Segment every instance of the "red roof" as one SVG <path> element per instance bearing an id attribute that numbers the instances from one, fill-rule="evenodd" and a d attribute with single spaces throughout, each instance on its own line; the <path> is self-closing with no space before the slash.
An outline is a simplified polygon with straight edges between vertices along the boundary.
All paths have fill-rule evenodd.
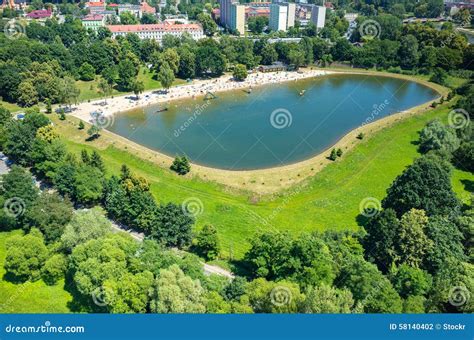
<path id="1" fill-rule="evenodd" d="M 113 33 L 134 33 L 146 31 L 175 31 L 198 30 L 202 30 L 202 26 L 198 24 L 170 24 L 164 23 L 166 24 L 154 24 L 132 25 L 108 25 L 107 28 Z"/>
<path id="2" fill-rule="evenodd" d="M 105 7 L 105 3 L 101 2 L 86 2 L 85 5 L 85 7 Z"/>
<path id="3" fill-rule="evenodd" d="M 156 13 L 156 9 L 148 4 L 146 1 L 142 1 L 144 2 L 141 2 L 140 7 L 143 13 L 149 13 L 154 14 Z"/>
<path id="4" fill-rule="evenodd" d="M 36 19 L 47 18 L 51 17 L 52 13 L 51 11 L 47 10 L 35 10 L 27 14 L 27 17 L 32 19 Z"/>
<path id="5" fill-rule="evenodd" d="M 119 5 L 115 3 L 111 3 L 106 6 L 113 7 L 118 7 Z"/>

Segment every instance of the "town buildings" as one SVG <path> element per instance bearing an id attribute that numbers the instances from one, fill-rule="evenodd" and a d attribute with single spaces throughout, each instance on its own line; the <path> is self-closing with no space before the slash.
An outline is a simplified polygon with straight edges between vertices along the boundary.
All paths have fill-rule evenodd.
<path id="1" fill-rule="evenodd" d="M 313 5 L 312 7 L 311 18 L 312 23 L 316 26 L 317 29 L 323 29 L 325 25 L 326 7 Z"/>
<path id="2" fill-rule="evenodd" d="M 87 29 L 93 29 L 91 30 L 96 31 L 101 27 L 105 27 L 106 18 L 107 17 L 101 14 L 90 14 L 82 18 L 82 25 Z"/>

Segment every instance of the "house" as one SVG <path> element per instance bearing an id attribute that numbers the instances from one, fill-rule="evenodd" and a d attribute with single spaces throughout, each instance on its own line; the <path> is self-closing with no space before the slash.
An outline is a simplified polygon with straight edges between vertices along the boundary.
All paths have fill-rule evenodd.
<path id="1" fill-rule="evenodd" d="M 85 4 L 85 8 L 89 10 L 89 12 L 93 14 L 96 13 L 100 12 L 105 11 L 106 6 L 105 2 L 86 2 Z"/>
<path id="2" fill-rule="evenodd" d="M 100 14 L 90 14 L 81 19 L 82 25 L 87 29 L 93 29 L 91 30 L 96 31 L 101 27 L 105 27 L 106 18 L 104 15 Z"/>

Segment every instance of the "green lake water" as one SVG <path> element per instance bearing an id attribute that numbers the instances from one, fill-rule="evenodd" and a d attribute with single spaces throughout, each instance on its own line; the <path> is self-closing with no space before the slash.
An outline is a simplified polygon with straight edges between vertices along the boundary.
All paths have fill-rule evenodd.
<path id="1" fill-rule="evenodd" d="M 174 101 L 168 104 L 153 105 L 140 109 L 118 114 L 109 130 L 140 144 L 171 156 L 186 155 L 192 162 L 216 168 L 239 170 L 264 168 L 284 165 L 307 159 L 325 150 L 350 131 L 364 124 L 427 102 L 437 97 L 437 93 L 429 88 L 414 82 L 389 77 L 360 75 L 332 75 L 255 88 L 250 94 L 240 90 L 216 94 L 218 98 L 206 101 L 202 98 Z M 156 112 L 166 106 L 168 111 Z"/>

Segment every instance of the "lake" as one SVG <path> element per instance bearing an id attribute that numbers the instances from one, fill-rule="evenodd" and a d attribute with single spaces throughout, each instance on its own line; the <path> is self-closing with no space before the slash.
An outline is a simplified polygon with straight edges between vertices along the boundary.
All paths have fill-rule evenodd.
<path id="1" fill-rule="evenodd" d="M 185 155 L 194 163 L 217 168 L 239 170 L 265 168 L 290 164 L 307 159 L 320 153 L 335 143 L 348 132 L 364 124 L 427 102 L 439 96 L 434 90 L 417 83 L 389 77 L 362 75 L 329 75 L 321 77 L 255 88 L 250 94 L 242 90 L 217 93 L 217 99 L 207 100 L 202 98 L 174 101 L 168 104 L 154 105 L 116 115 L 114 123 L 109 130 L 142 145 L 170 156 Z M 156 112 L 166 106 L 168 111 Z"/>

